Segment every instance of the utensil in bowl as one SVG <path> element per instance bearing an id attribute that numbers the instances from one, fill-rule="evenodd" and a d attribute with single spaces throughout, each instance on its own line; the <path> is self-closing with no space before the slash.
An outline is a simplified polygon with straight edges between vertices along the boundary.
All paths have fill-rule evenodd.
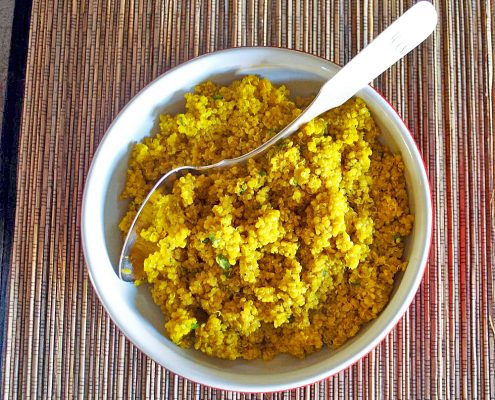
<path id="1" fill-rule="evenodd" d="M 128 282 L 132 282 L 139 277 L 142 270 L 142 263 L 146 257 L 142 250 L 133 248 L 138 237 L 139 218 L 148 201 L 155 191 L 159 190 L 163 193 L 170 191 L 175 181 L 182 176 L 189 174 L 199 174 L 230 167 L 244 163 L 249 159 L 264 154 L 271 146 L 293 134 L 303 125 L 326 111 L 339 106 L 349 99 L 358 91 L 424 41 L 434 31 L 437 21 L 437 13 L 432 4 L 426 1 L 422 1 L 413 6 L 379 35 L 347 64 L 334 76 L 324 84 L 311 104 L 294 120 L 286 127 L 263 144 L 249 152 L 237 158 L 224 160 L 211 165 L 203 166 L 183 166 L 173 169 L 162 176 L 153 187 L 144 200 L 137 212 L 131 224 L 120 255 L 118 272 L 121 279 Z"/>

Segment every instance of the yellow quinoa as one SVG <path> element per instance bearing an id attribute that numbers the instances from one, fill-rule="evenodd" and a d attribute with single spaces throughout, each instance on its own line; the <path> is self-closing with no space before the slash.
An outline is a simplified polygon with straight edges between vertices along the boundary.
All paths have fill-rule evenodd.
<path id="1" fill-rule="evenodd" d="M 363 100 L 356 98 L 312 121 L 291 137 L 273 147 L 263 158 L 252 160 L 246 165 L 207 175 L 181 177 L 168 194 L 157 193 L 143 213 L 143 222 L 136 248 L 141 251 L 144 262 L 143 281 L 149 283 L 154 300 L 166 317 L 165 332 L 172 341 L 183 347 L 191 347 L 220 358 L 270 359 L 280 352 L 302 357 L 327 345 L 335 349 L 356 334 L 363 324 L 377 317 L 388 301 L 396 273 L 407 265 L 402 259 L 405 238 L 412 230 L 413 218 L 409 211 L 402 158 L 376 141 L 380 132 Z M 276 87 L 267 80 L 254 76 L 248 76 L 225 87 L 208 82 L 197 86 L 194 93 L 185 94 L 186 112 L 173 116 L 160 116 L 160 133 L 134 146 L 129 164 L 128 177 L 123 197 L 131 200 L 129 211 L 120 224 L 123 234 L 127 231 L 137 209 L 156 180 L 169 169 L 182 165 L 204 165 L 243 154 L 261 144 L 285 126 L 301 112 L 284 86 Z"/>

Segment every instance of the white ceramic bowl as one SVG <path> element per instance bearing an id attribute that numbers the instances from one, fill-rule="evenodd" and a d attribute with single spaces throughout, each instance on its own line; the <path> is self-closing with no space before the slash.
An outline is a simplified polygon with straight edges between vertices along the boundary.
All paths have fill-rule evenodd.
<path id="1" fill-rule="evenodd" d="M 126 203 L 118 199 L 125 182 L 127 164 L 131 145 L 156 129 L 158 114 L 180 112 L 184 106 L 183 95 L 199 83 L 209 79 L 217 83 L 226 84 L 247 74 L 259 74 L 278 84 L 284 84 L 290 88 L 293 95 L 305 95 L 316 92 L 320 85 L 335 73 L 339 67 L 323 59 L 300 52 L 276 48 L 238 48 L 209 54 L 187 62 L 165 73 L 146 87 L 123 109 L 109 128 L 95 155 L 87 177 L 82 206 L 82 236 L 85 256 L 91 280 L 103 305 L 120 330 L 141 350 L 158 363 L 172 371 L 193 381 L 222 389 L 249 392 L 275 391 L 302 386 L 325 378 L 353 364 L 375 347 L 393 328 L 411 303 L 422 278 L 429 250 L 432 225 L 432 214 L 430 190 L 423 162 L 409 130 L 396 112 L 384 98 L 370 86 L 357 93 L 366 102 L 383 133 L 381 139 L 394 150 L 402 154 L 406 168 L 406 177 L 411 209 L 415 214 L 414 229 L 406 245 L 406 256 L 409 262 L 406 271 L 398 277 L 389 303 L 377 319 L 369 323 L 352 339 L 339 349 L 333 351 L 326 348 L 302 360 L 283 354 L 270 361 L 221 360 L 207 356 L 197 351 L 179 348 L 164 336 L 164 317 L 152 300 L 148 288 L 144 285 L 137 287 L 119 280 L 116 271 L 122 239 L 117 226 L 126 208 Z"/>

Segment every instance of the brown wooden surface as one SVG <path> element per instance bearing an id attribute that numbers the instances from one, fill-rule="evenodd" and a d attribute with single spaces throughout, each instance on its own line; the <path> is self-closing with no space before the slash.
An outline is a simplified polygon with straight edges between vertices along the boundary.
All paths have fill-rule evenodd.
<path id="1" fill-rule="evenodd" d="M 409 0 L 314 0 L 234 1 L 214 0 L 194 1 L 108 0 L 104 1 L 34 0 L 33 5 L 18 164 L 17 206 L 12 261 L 8 286 L 8 303 L 2 391 L 5 398 L 188 398 L 244 398 L 240 393 L 226 393 L 193 384 L 161 368 L 144 356 L 120 334 L 104 311 L 92 289 L 83 260 L 79 229 L 80 207 L 85 176 L 98 143 L 116 114 L 136 92 L 157 76 L 176 65 L 198 55 L 223 48 L 247 45 L 269 45 L 300 49 L 343 64 L 415 1 Z M 324 382 L 266 398 L 458 398 L 495 398 L 495 312 L 494 85 L 495 3 L 491 0 L 452 1 L 438 0 L 439 26 L 432 39 L 374 82 L 405 119 L 418 143 L 429 171 L 435 214 L 435 227 L 430 259 L 421 288 L 407 314 L 383 343 L 357 364 Z M 248 394 L 245 398 L 262 398 Z"/>

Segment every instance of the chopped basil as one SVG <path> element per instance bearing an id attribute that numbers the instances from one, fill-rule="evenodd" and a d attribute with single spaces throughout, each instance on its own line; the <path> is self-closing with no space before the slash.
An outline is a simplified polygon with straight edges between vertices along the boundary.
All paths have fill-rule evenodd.
<path id="1" fill-rule="evenodd" d="M 200 325 L 196 322 L 195 322 L 191 324 L 191 330 L 194 330 L 198 328 L 199 326 Z"/>
<path id="2" fill-rule="evenodd" d="M 209 241 L 214 247 L 219 244 L 220 240 L 216 238 L 215 237 L 213 234 L 209 234 L 207 237 L 202 240 L 202 243 L 207 244 Z"/>
<path id="3" fill-rule="evenodd" d="M 213 99 L 215 100 L 219 100 L 224 98 L 223 95 L 219 94 L 215 94 L 217 95 L 213 95 Z"/>
<path id="4" fill-rule="evenodd" d="M 221 268 L 225 271 L 229 271 L 231 267 L 231 265 L 228 260 L 228 258 L 222 254 L 218 254 L 216 257 L 216 261 Z"/>
<path id="5" fill-rule="evenodd" d="M 267 174 L 266 170 L 262 169 L 259 171 L 259 175 L 262 177 L 266 176 Z"/>
<path id="6" fill-rule="evenodd" d="M 239 195 L 243 195 L 247 188 L 247 185 L 246 184 L 242 184 L 240 188 Z"/>

